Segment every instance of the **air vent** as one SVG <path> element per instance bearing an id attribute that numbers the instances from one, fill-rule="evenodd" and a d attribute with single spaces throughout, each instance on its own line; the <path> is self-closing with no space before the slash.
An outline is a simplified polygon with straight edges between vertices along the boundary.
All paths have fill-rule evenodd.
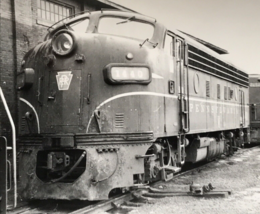
<path id="1" fill-rule="evenodd" d="M 22 117 L 21 119 L 21 123 L 20 128 L 21 132 L 25 132 L 26 126 L 26 121 L 25 117 Z"/>
<path id="2" fill-rule="evenodd" d="M 115 128 L 124 128 L 124 113 L 116 113 L 115 116 L 115 122 L 114 125 L 115 123 Z"/>

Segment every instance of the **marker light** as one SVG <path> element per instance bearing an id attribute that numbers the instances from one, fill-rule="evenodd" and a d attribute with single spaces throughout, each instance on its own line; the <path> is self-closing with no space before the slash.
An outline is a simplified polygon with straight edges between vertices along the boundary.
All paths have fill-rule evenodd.
<path id="1" fill-rule="evenodd" d="M 34 80 L 34 76 L 35 72 L 34 69 L 30 68 L 27 68 L 23 70 L 17 74 L 17 89 L 19 90 L 23 89 L 27 89 L 31 87 L 33 84 Z"/>
<path id="2" fill-rule="evenodd" d="M 54 52 L 59 55 L 64 55 L 68 54 L 73 50 L 75 45 L 75 41 L 73 36 L 70 32 L 62 30 L 55 34 L 52 41 L 52 47 Z"/>
<path id="3" fill-rule="evenodd" d="M 117 84 L 128 83 L 146 84 L 150 83 L 151 79 L 151 74 L 148 66 L 142 65 L 122 65 L 110 64 L 105 68 L 104 73 L 105 81 L 109 83 Z"/>

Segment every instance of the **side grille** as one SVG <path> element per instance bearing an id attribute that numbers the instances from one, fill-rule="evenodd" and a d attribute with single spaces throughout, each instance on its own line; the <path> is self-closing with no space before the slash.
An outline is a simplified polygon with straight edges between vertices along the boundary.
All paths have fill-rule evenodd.
<path id="1" fill-rule="evenodd" d="M 206 53 L 191 45 L 189 45 L 188 56 L 189 66 L 201 71 L 211 74 L 215 76 L 219 77 L 246 87 L 248 87 L 249 84 L 248 79 L 248 74 L 245 73 L 226 63 Z"/>
<path id="2" fill-rule="evenodd" d="M 25 117 L 22 117 L 21 120 L 21 124 L 20 128 L 21 132 L 25 132 L 26 126 L 26 121 Z"/>
<path id="3" fill-rule="evenodd" d="M 114 122 L 115 128 L 124 128 L 124 113 L 116 113 L 115 116 L 115 124 Z"/>

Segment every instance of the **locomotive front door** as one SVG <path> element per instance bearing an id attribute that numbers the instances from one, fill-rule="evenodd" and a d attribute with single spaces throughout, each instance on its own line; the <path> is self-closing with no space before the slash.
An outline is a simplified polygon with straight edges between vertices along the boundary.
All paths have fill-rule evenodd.
<path id="1" fill-rule="evenodd" d="M 244 91 L 240 90 L 239 92 L 240 96 L 240 123 L 243 128 L 245 125 L 245 98 Z"/>
<path id="2" fill-rule="evenodd" d="M 180 106 L 180 133 L 186 134 L 185 133 L 189 132 L 189 102 L 188 81 L 188 77 L 187 66 L 185 66 L 185 50 L 186 46 L 183 40 L 177 37 L 176 42 L 176 61 L 177 73 L 179 81 L 178 97 Z"/>
<path id="3" fill-rule="evenodd" d="M 76 126 L 80 125 L 80 114 L 81 108 L 80 104 L 81 98 L 81 70 L 75 70 L 73 71 L 59 71 L 55 72 L 55 71 L 50 72 L 49 81 L 49 90 L 47 100 L 48 115 L 47 118 L 48 125 L 52 126 Z"/>

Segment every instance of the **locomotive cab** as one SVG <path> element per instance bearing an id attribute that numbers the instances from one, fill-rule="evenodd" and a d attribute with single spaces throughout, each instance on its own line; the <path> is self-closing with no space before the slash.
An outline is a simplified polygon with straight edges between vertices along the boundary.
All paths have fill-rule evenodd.
<path id="1" fill-rule="evenodd" d="M 154 140 L 153 123 L 159 119 L 159 114 L 152 118 L 147 117 L 153 109 L 162 112 L 160 108 L 166 88 L 160 88 L 163 73 L 169 66 L 165 63 L 165 59 L 161 57 L 165 28 L 154 20 L 137 14 L 118 12 L 105 11 L 80 16 L 69 21 L 65 24 L 61 23 L 49 32 L 44 41 L 26 54 L 23 61 L 21 71 L 18 75 L 18 86 L 20 98 L 20 126 L 19 126 L 22 166 L 20 167 L 24 188 L 23 196 L 27 198 L 76 198 L 92 200 L 106 199 L 112 189 L 120 187 L 129 187 L 144 182 L 145 164 L 144 159 L 149 158 L 147 153 Z M 64 195 L 53 191 L 56 186 L 62 186 Z M 151 97 L 155 88 L 161 89 L 157 92 L 161 93 L 159 97 Z M 24 165 L 29 159 L 33 162 L 30 166 Z M 163 128 L 157 127 L 155 132 L 160 132 Z M 26 185 L 29 179 L 31 184 Z"/>

